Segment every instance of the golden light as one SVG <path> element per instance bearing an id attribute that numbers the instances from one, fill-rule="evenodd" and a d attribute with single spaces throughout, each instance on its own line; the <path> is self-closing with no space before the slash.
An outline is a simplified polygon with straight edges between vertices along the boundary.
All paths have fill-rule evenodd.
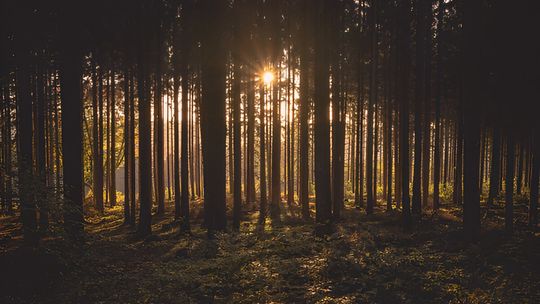
<path id="1" fill-rule="evenodd" d="M 271 83 L 274 79 L 274 75 L 269 71 L 265 71 L 263 74 L 263 80 L 266 85 L 272 84 Z"/>

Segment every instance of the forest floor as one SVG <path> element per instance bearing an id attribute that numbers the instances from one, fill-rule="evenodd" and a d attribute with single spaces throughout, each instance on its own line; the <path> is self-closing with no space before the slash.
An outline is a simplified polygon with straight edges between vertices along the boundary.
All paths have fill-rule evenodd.
<path id="1" fill-rule="evenodd" d="M 387 213 L 377 208 L 375 215 L 367 216 L 363 211 L 348 206 L 341 221 L 323 235 L 318 234 L 321 228 L 286 215 L 280 225 L 267 224 L 263 232 L 256 224 L 257 212 L 246 213 L 240 233 L 222 233 L 210 241 L 198 222 L 193 222 L 191 235 L 179 233 L 170 213 L 153 219 L 153 237 L 138 239 L 131 228 L 123 225 L 121 207 L 107 210 L 105 216 L 87 218 L 87 237 L 83 246 L 73 246 L 58 237 L 43 240 L 39 249 L 32 251 L 17 248 L 20 237 L 15 218 L 1 218 L 0 226 L 0 303 L 540 303 L 540 235 L 525 228 L 525 207 L 516 205 L 516 230 L 511 237 L 502 231 L 502 208 L 495 209 L 484 219 L 481 240 L 473 245 L 462 242 L 460 209 L 446 204 L 438 214 L 425 213 L 411 232 L 403 232 L 398 212 Z"/>

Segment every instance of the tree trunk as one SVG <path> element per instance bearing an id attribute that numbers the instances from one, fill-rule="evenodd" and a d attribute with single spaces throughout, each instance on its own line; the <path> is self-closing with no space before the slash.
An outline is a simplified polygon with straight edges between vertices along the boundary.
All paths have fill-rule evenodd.
<path id="1" fill-rule="evenodd" d="M 418 215 L 422 212 L 421 174 L 422 158 L 422 142 L 423 138 L 422 129 L 422 120 L 423 118 L 422 107 L 425 100 L 425 72 L 426 68 L 425 55 L 425 30 L 426 32 L 425 17 L 423 11 L 423 0 L 416 0 L 416 22 L 417 26 L 416 33 L 416 81 L 414 111 L 415 115 L 414 120 L 414 161 L 413 184 L 412 209 L 412 213 Z"/>
<path id="2" fill-rule="evenodd" d="M 400 140 L 399 144 L 400 156 L 401 178 L 402 204 L 403 224 L 405 229 L 409 229 L 411 224 L 409 184 L 409 93 L 410 61 L 410 52 L 409 48 L 410 40 L 410 1 L 406 0 L 399 3 L 399 16 L 398 41 L 399 45 L 398 50 L 402 55 L 398 56 L 399 74 L 399 92 L 398 96 L 400 104 Z"/>
<path id="3" fill-rule="evenodd" d="M 241 73 L 240 60 L 237 53 L 234 58 L 234 68 L 232 90 L 233 130 L 234 173 L 232 174 L 234 179 L 233 204 L 233 230 L 239 231 L 240 227 L 240 220 L 242 204 L 242 196 L 241 189 L 242 185 L 241 146 L 241 129 L 240 112 L 241 94 L 240 90 L 241 82 Z"/>
<path id="4" fill-rule="evenodd" d="M 203 156 L 204 194 L 207 213 L 207 228 L 210 236 L 214 230 L 224 230 L 226 226 L 226 206 L 225 185 L 226 181 L 225 170 L 226 163 L 225 154 L 226 125 L 225 120 L 225 77 L 226 73 L 225 54 L 223 47 L 223 36 L 221 32 L 224 21 L 223 11 L 225 10 L 225 3 L 204 0 L 199 3 L 203 12 L 203 20 L 206 25 L 202 38 L 202 84 L 201 121 Z"/>
<path id="5" fill-rule="evenodd" d="M 61 91 L 62 131 L 63 165 L 64 207 L 63 215 L 64 221 L 64 227 L 68 235 L 72 237 L 78 237 L 82 236 L 83 230 L 83 200 L 84 196 L 83 173 L 84 164 L 83 161 L 83 135 L 82 122 L 83 106 L 82 81 L 82 56 L 75 50 L 66 48 L 62 54 L 59 72 Z M 65 44 L 73 46 L 74 42 L 70 40 Z"/>
<path id="6" fill-rule="evenodd" d="M 129 225 L 131 218 L 131 210 L 130 205 L 135 203 L 131 199 L 132 194 L 130 190 L 130 160 L 131 156 L 130 153 L 131 145 L 133 145 L 132 139 L 130 136 L 130 103 L 130 98 L 129 71 L 126 63 L 124 74 L 124 223 Z"/>
<path id="7" fill-rule="evenodd" d="M 327 42 L 328 35 L 327 28 L 329 21 L 329 15 L 327 11 L 329 8 L 328 0 L 318 0 L 315 9 L 318 27 L 315 39 L 315 98 L 314 102 L 315 106 L 314 132 L 315 142 L 315 175 L 316 207 L 316 220 L 320 223 L 327 223 L 331 218 L 331 210 L 330 173 L 330 132 L 329 109 L 329 52 Z"/>
<path id="8" fill-rule="evenodd" d="M 533 144 L 532 166 L 531 170 L 530 191 L 530 198 L 529 209 L 528 222 L 530 227 L 536 228 L 538 224 L 538 188 L 539 182 L 540 160 L 540 139 L 538 131 L 538 127 L 537 126 L 534 132 L 533 141 L 532 146 Z"/>
<path id="9" fill-rule="evenodd" d="M 111 117 L 110 134 L 111 138 L 110 139 L 110 177 L 109 200 L 110 206 L 113 207 L 116 205 L 116 112 L 116 79 L 115 74 L 113 69 L 111 72 L 111 86 L 110 113 Z"/>
<path id="10" fill-rule="evenodd" d="M 479 181 L 479 161 L 480 153 L 479 149 L 480 131 L 480 100 L 481 96 L 480 92 L 479 83 L 481 79 L 481 68 L 480 64 L 482 56 L 479 37 L 482 37 L 481 21 L 482 1 L 467 1 L 464 5 L 463 38 L 464 42 L 463 67 L 466 71 L 464 77 L 463 86 L 464 124 L 464 190 L 463 219 L 464 231 L 468 238 L 475 240 L 477 239 L 480 231 L 480 204 Z"/>
<path id="11" fill-rule="evenodd" d="M 308 182 L 309 176 L 309 129 L 308 122 L 310 109 L 309 92 L 309 59 L 308 40 L 307 35 L 308 31 L 307 27 L 308 21 L 307 13 L 302 14 L 302 25 L 301 30 L 303 34 L 300 44 L 300 92 L 299 119 L 300 123 L 299 140 L 299 148 L 300 152 L 299 159 L 299 197 L 302 213 L 302 217 L 306 220 L 310 218 L 309 201 L 309 186 Z M 307 0 L 302 1 L 304 11 L 308 9 L 308 4 Z"/>
<path id="12" fill-rule="evenodd" d="M 17 78 L 17 124 L 17 135 L 19 152 L 18 157 L 19 194 L 24 244 L 31 246 L 37 245 L 38 240 L 37 229 L 36 205 L 33 196 L 33 173 L 32 162 L 33 158 L 32 139 L 32 103 L 29 60 L 29 56 L 25 54 L 20 54 L 19 65 L 16 76 Z"/>
<path id="13" fill-rule="evenodd" d="M 266 151 L 265 147 L 266 143 L 265 134 L 265 110 L 264 110 L 266 102 L 265 101 L 265 93 L 264 84 L 261 80 L 259 97 L 260 99 L 260 127 L 259 129 L 260 145 L 260 201 L 259 218 L 258 220 L 260 225 L 264 225 L 266 219 L 267 199 L 267 191 L 266 184 L 267 186 L 266 175 Z"/>
<path id="14" fill-rule="evenodd" d="M 369 14 L 371 35 L 371 59 L 369 99 L 368 104 L 367 131 L 366 154 L 366 183 L 367 197 L 366 214 L 372 214 L 375 202 L 374 187 L 373 177 L 374 173 L 373 167 L 374 163 L 374 158 L 373 153 L 374 131 L 373 123 L 374 117 L 374 106 L 376 102 L 376 87 L 377 83 L 376 79 L 377 65 L 377 53 L 376 18 L 376 8 L 377 2 L 375 1 L 374 5 L 370 10 Z"/>
<path id="15" fill-rule="evenodd" d="M 513 135 L 508 134 L 506 143 L 507 147 L 506 164 L 508 169 L 506 170 L 505 189 L 505 228 L 507 232 L 513 232 L 513 199 L 514 185 L 514 181 L 515 153 L 515 145 Z"/>

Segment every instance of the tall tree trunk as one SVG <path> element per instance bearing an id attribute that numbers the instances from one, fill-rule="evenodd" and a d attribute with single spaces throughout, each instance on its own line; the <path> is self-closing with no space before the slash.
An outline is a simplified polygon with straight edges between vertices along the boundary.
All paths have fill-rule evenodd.
<path id="1" fill-rule="evenodd" d="M 235 231 L 239 231 L 240 227 L 240 220 L 242 204 L 242 196 L 241 189 L 242 185 L 241 146 L 241 129 L 240 112 L 241 94 L 240 90 L 241 82 L 241 74 L 240 59 L 238 53 L 234 54 L 233 70 L 234 68 L 233 77 L 232 92 L 233 130 L 234 170 L 233 176 L 234 180 L 233 203 L 233 221 L 232 226 Z"/>
<path id="2" fill-rule="evenodd" d="M 441 169 L 441 134 L 440 130 L 441 126 L 440 115 L 440 110 L 443 96 L 442 92 L 443 80 L 442 57 L 442 28 L 444 20 L 444 0 L 438 0 L 437 30 L 437 54 L 436 58 L 437 62 L 437 71 L 435 105 L 435 131 L 434 154 L 433 177 L 434 188 L 433 189 L 433 209 L 438 211 L 440 203 L 440 193 L 439 189 L 440 185 Z"/>
<path id="3" fill-rule="evenodd" d="M 255 202 L 255 142 L 255 81 L 252 75 L 248 78 L 247 99 L 247 143 L 246 156 L 247 160 L 246 189 L 246 198 L 247 202 Z"/>
<path id="4" fill-rule="evenodd" d="M 340 57 L 341 49 L 339 45 L 339 41 L 342 24 L 341 16 L 342 8 L 338 3 L 335 8 L 332 8 L 332 14 L 337 20 L 333 21 L 333 35 L 336 35 L 337 43 L 336 51 L 334 50 L 332 66 L 332 154 L 332 191 L 333 215 L 334 219 L 340 219 L 341 212 L 344 207 L 344 169 L 345 135 L 345 127 L 344 114 L 345 116 L 344 102 L 342 94 L 342 80 L 341 61 Z"/>
<path id="5" fill-rule="evenodd" d="M 425 71 L 424 90 L 423 142 L 422 161 L 422 205 L 426 207 L 428 204 L 429 191 L 430 171 L 431 125 L 431 61 L 432 57 L 431 53 L 432 49 L 432 33 L 431 29 L 432 19 L 432 0 L 427 1 L 422 1 L 422 7 L 424 18 L 424 32 L 420 34 L 425 35 L 424 41 L 425 41 L 424 57 L 423 55 Z"/>
<path id="6" fill-rule="evenodd" d="M 401 56 L 398 56 L 399 74 L 399 80 L 398 82 L 399 92 L 398 96 L 400 104 L 400 137 L 399 146 L 400 154 L 401 180 L 402 202 L 403 224 L 405 229 L 409 229 L 411 224 L 409 184 L 409 97 L 410 57 L 410 52 L 409 48 L 410 40 L 410 0 L 404 0 L 399 3 L 399 10 L 398 47 Z"/>
<path id="7" fill-rule="evenodd" d="M 60 63 L 59 75 L 61 90 L 62 132 L 63 166 L 64 208 L 63 213 L 64 227 L 68 235 L 72 237 L 78 237 L 82 236 L 83 230 L 83 199 L 84 195 L 83 174 L 84 163 L 83 162 L 83 134 L 82 123 L 83 119 L 82 68 L 82 56 L 76 48 L 76 44 L 70 39 L 66 39 Z M 68 38 L 76 36 L 74 28 L 67 27 L 63 29 L 69 32 L 74 31 Z M 75 17 L 69 14 L 70 19 L 75 25 Z"/>
<path id="8" fill-rule="evenodd" d="M 329 21 L 329 16 L 328 12 L 329 6 L 328 0 L 318 0 L 315 9 L 318 30 L 315 39 L 315 98 L 314 102 L 315 108 L 314 130 L 315 144 L 315 180 L 316 202 L 316 220 L 320 223 L 327 223 L 331 218 L 331 207 L 330 174 L 330 133 L 329 110 L 329 52 L 327 42 L 328 37 L 327 28 Z"/>
<path id="9" fill-rule="evenodd" d="M 36 200 L 39 210 L 39 229 L 43 232 L 48 231 L 49 221 L 49 210 L 46 187 L 46 136 L 45 123 L 46 119 L 45 115 L 45 85 L 44 72 L 41 61 L 38 64 L 36 82 L 37 94 L 36 119 L 37 125 L 34 126 L 36 141 L 36 154 L 35 156 L 36 170 L 38 181 L 38 193 L 36 193 Z"/>
<path id="10" fill-rule="evenodd" d="M 140 187 L 139 192 L 140 209 L 139 214 L 139 222 L 137 230 L 139 235 L 144 236 L 151 234 L 151 219 L 152 197 L 152 149 L 151 140 L 152 136 L 151 119 L 150 72 L 147 64 L 149 55 L 149 51 L 145 41 L 150 36 L 147 31 L 148 23 L 139 19 L 141 40 L 138 50 L 138 87 L 139 131 L 139 183 Z M 140 8 L 140 15 L 142 17 L 145 6 L 142 2 Z"/>
<path id="11" fill-rule="evenodd" d="M 111 88 L 110 111 L 111 121 L 110 128 L 110 159 L 110 177 L 109 200 L 110 206 L 113 207 L 116 205 L 116 112 L 116 79 L 114 69 L 111 72 Z"/>
<path id="12" fill-rule="evenodd" d="M 210 236 L 214 230 L 224 230 L 226 226 L 225 168 L 226 164 L 225 155 L 226 124 L 225 119 L 225 81 L 226 69 L 223 36 L 221 32 L 224 21 L 223 13 L 226 8 L 224 2 L 215 3 L 209 0 L 204 0 L 199 3 L 203 12 L 203 20 L 206 26 L 202 36 L 202 84 L 201 121 L 203 154 L 204 194 L 207 213 L 207 226 Z"/>
<path id="13" fill-rule="evenodd" d="M 130 98 L 129 71 L 126 63 L 126 66 L 124 72 L 124 143 L 125 141 L 124 148 L 124 223 L 129 224 L 131 220 L 131 210 L 130 205 L 136 203 L 131 200 L 132 195 L 130 187 L 130 167 L 131 157 L 130 153 L 131 145 L 133 145 L 132 139 L 130 136 L 130 105 L 131 107 Z"/>
<path id="14" fill-rule="evenodd" d="M 423 115 L 422 107 L 425 100 L 425 72 L 426 68 L 425 55 L 425 36 L 426 22 L 423 10 L 423 0 L 416 0 L 416 22 L 417 26 L 416 33 L 416 81 L 414 111 L 414 161 L 413 184 L 412 209 L 412 213 L 417 215 L 421 214 L 422 210 L 421 176 L 422 154 L 422 142 L 423 138 L 422 129 L 422 123 Z"/>
<path id="15" fill-rule="evenodd" d="M 373 171 L 374 159 L 373 153 L 374 132 L 373 121 L 375 108 L 374 108 L 376 96 L 377 74 L 376 76 L 377 68 L 377 52 L 376 17 L 377 1 L 375 1 L 369 12 L 371 36 L 370 35 L 371 42 L 370 85 L 369 93 L 367 125 L 366 159 L 366 179 L 367 201 L 366 210 L 367 214 L 372 214 L 373 212 L 375 196 L 374 191 L 374 184 L 373 180 L 374 170 Z"/>
<path id="16" fill-rule="evenodd" d="M 19 150 L 18 157 L 19 194 L 24 243 L 31 246 L 36 245 L 38 241 L 36 207 L 32 192 L 32 183 L 33 179 L 32 168 L 33 151 L 32 146 L 32 103 L 29 60 L 29 56 L 25 54 L 20 54 L 19 65 L 16 76 L 17 78 L 17 131 L 18 146 Z"/>
<path id="17" fill-rule="evenodd" d="M 464 130 L 463 132 L 464 126 L 462 110 L 460 113 L 457 118 L 459 123 L 456 123 L 456 137 L 455 144 L 454 171 L 454 189 L 453 194 L 455 204 L 462 204 L 463 200 L 463 168 L 464 164 L 463 162 Z"/>
<path id="18" fill-rule="evenodd" d="M 100 188 L 99 179 L 100 181 L 99 173 L 100 175 L 99 163 L 99 145 L 100 141 L 99 130 L 98 91 L 98 79 L 94 54 L 93 53 L 92 64 L 92 105 L 93 115 L 92 132 L 93 138 L 92 142 L 93 178 L 93 189 L 94 202 L 95 206 L 98 211 L 103 211 L 103 198 L 101 194 L 102 192 L 102 184 Z"/>
<path id="19" fill-rule="evenodd" d="M 174 111 L 173 116 L 174 124 L 173 122 L 174 135 L 173 144 L 174 188 L 174 201 L 175 211 L 174 216 L 175 220 L 179 220 L 181 216 L 181 197 L 183 194 L 180 187 L 180 145 L 179 126 L 180 116 L 179 114 L 180 110 L 178 100 L 179 95 L 180 79 L 180 71 L 175 71 L 175 75 L 173 77 L 173 107 Z M 181 56 L 177 53 L 175 53 L 175 56 Z M 176 49 L 175 52 L 178 52 Z"/>
<path id="20" fill-rule="evenodd" d="M 464 19 L 463 24 L 464 34 L 464 43 L 463 66 L 465 74 L 463 84 L 464 124 L 464 196 L 463 217 L 464 231 L 469 238 L 474 240 L 477 239 L 480 231 L 480 204 L 479 181 L 479 161 L 480 153 L 479 149 L 480 131 L 480 100 L 481 96 L 478 83 L 481 81 L 481 69 L 480 64 L 482 56 L 479 38 L 483 36 L 481 23 L 482 1 L 466 1 L 464 4 Z"/>
<path id="21" fill-rule="evenodd" d="M 189 174 L 190 170 L 188 162 L 189 155 L 188 154 L 188 98 L 188 91 L 189 87 L 188 78 L 189 77 L 188 73 L 187 58 L 182 58 L 181 77 L 182 94 L 181 98 L 182 114 L 181 135 L 181 161 L 180 165 L 181 179 L 181 189 L 179 189 L 178 195 L 181 196 L 180 209 L 179 217 L 182 217 L 182 229 L 185 231 L 190 231 L 190 209 L 189 202 L 190 196 L 188 182 Z M 187 56 L 187 49 L 184 49 L 184 56 Z M 178 122 L 176 124 L 175 130 L 177 131 Z M 177 119 L 179 113 L 175 112 Z M 178 155 L 175 156 L 178 161 Z M 178 138 L 175 139 L 177 142 Z"/>
<path id="22" fill-rule="evenodd" d="M 265 93 L 264 84 L 265 83 L 261 82 L 260 87 L 260 113 L 259 117 L 260 121 L 259 135 L 260 139 L 260 162 L 259 160 L 260 168 L 260 199 L 259 220 L 258 218 L 259 224 L 264 225 L 266 219 L 267 199 L 267 191 L 266 184 L 267 186 L 266 175 L 266 151 L 265 144 L 266 146 L 265 131 L 265 103 Z"/>
<path id="23" fill-rule="evenodd" d="M 302 216 L 305 220 L 310 218 L 309 201 L 309 186 L 308 182 L 309 178 L 309 127 L 308 122 L 310 109 L 309 92 L 309 54 L 307 33 L 308 35 L 308 20 L 307 13 L 302 14 L 302 23 L 301 30 L 303 34 L 300 43 L 300 89 L 299 121 L 300 125 L 299 136 L 299 148 L 300 152 L 299 159 L 299 199 L 302 212 Z M 304 12 L 308 9 L 308 0 L 303 0 L 302 5 Z"/>
<path id="24" fill-rule="evenodd" d="M 156 164 L 156 188 L 157 210 L 157 214 L 163 214 L 165 211 L 164 195 L 165 197 L 164 184 L 164 126 L 163 111 L 162 88 L 162 44 L 163 46 L 161 25 L 157 25 L 157 44 L 156 72 L 155 79 L 156 83 L 154 99 L 154 114 L 157 128 L 154 140 L 156 154 L 154 157 Z"/>
<path id="25" fill-rule="evenodd" d="M 3 135 L 4 147 L 4 155 L 5 185 L 4 195 L 5 206 L 5 210 L 6 214 L 11 215 L 13 212 L 13 205 L 12 198 L 13 196 L 12 189 L 12 126 L 11 128 L 12 121 L 11 114 L 12 102 L 10 98 L 10 92 L 9 85 L 7 84 L 3 87 L 4 99 L 4 131 Z"/>

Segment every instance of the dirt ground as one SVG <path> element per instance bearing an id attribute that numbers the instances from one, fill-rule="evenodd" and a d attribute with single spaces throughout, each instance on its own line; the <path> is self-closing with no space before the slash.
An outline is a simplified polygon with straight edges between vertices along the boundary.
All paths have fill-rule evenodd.
<path id="1" fill-rule="evenodd" d="M 123 225 L 121 206 L 107 211 L 103 217 L 88 216 L 86 227 L 87 237 L 83 245 L 76 246 L 63 240 L 61 236 L 43 239 L 39 248 L 33 250 L 20 248 L 20 230 L 15 217 L 3 217 L 0 222 L 0 303 L 540 303 L 540 234 L 529 230 L 525 225 L 525 206 L 516 206 L 516 231 L 511 236 L 501 230 L 504 221 L 501 207 L 484 214 L 482 239 L 473 245 L 462 242 L 460 209 L 446 204 L 439 213 L 426 212 L 411 232 L 402 232 L 399 212 L 388 213 L 378 209 L 374 215 L 366 216 L 364 212 L 347 205 L 343 220 L 330 227 L 321 227 L 309 222 L 304 222 L 291 215 L 285 216 L 280 224 L 267 223 L 263 230 L 256 225 L 257 212 L 247 212 L 239 233 L 222 233 L 209 240 L 198 219 L 193 221 L 191 234 L 180 233 L 171 212 L 153 219 L 153 236 L 144 239 L 136 238 L 133 228 Z"/>

